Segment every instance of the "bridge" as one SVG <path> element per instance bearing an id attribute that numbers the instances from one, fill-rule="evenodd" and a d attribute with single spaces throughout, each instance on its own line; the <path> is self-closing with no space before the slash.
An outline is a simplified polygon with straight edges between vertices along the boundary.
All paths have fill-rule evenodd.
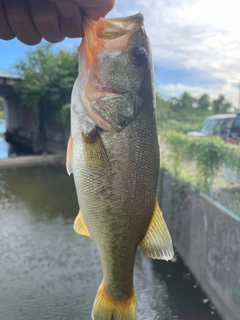
<path id="1" fill-rule="evenodd" d="M 15 95 L 13 87 L 16 83 L 22 80 L 22 77 L 17 73 L 12 71 L 0 69 L 0 96 L 7 98 Z"/>
<path id="2" fill-rule="evenodd" d="M 23 77 L 19 74 L 15 72 L 7 70 L 0 70 L 0 94 L 4 99 L 4 111 L 6 123 L 6 141 L 11 142 L 30 149 L 35 153 L 40 153 L 46 151 L 55 153 L 63 150 L 66 145 L 69 134 L 61 123 L 41 123 L 40 117 L 39 106 L 25 107 L 21 102 L 19 97 L 14 90 L 14 85 L 18 82 L 23 80 Z"/>
<path id="3" fill-rule="evenodd" d="M 6 134 L 5 132 L 6 141 L 11 142 L 22 144 L 27 147 L 31 147 L 31 143 L 32 137 L 25 133 L 28 131 L 23 129 L 26 127 L 25 121 L 23 121 L 25 117 L 23 109 L 25 109 L 21 103 L 19 97 L 14 90 L 14 86 L 17 82 L 22 81 L 22 77 L 17 73 L 12 71 L 0 69 L 0 94 L 4 99 L 4 111 L 6 123 Z"/>
<path id="4" fill-rule="evenodd" d="M 6 132 L 5 136 L 7 141 L 13 141 L 13 139 L 17 134 L 17 130 L 21 127 L 22 123 L 21 118 L 21 111 L 22 107 L 18 96 L 14 90 L 14 86 L 17 82 L 22 81 L 22 77 L 15 72 L 7 70 L 0 69 L 0 94 L 4 99 L 4 111 L 6 123 Z"/>

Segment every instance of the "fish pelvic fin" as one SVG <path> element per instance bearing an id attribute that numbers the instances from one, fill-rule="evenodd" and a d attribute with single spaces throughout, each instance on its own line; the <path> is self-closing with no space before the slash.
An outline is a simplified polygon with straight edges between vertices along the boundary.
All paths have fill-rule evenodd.
<path id="1" fill-rule="evenodd" d="M 70 135 L 67 148 L 66 163 L 66 168 L 69 175 L 71 175 L 73 173 L 72 166 L 73 150 L 72 136 Z"/>
<path id="2" fill-rule="evenodd" d="M 94 303 L 92 313 L 92 319 L 95 320 L 136 320 L 136 296 L 135 291 L 136 290 L 132 289 L 132 296 L 124 300 L 117 300 L 113 299 L 106 289 L 103 280 L 97 293 Z"/>
<path id="3" fill-rule="evenodd" d="M 171 237 L 161 211 L 156 200 L 156 203 L 153 216 L 145 236 L 139 245 L 140 250 L 147 256 L 154 259 L 170 260 L 173 258 L 174 254 Z"/>
<path id="4" fill-rule="evenodd" d="M 79 212 L 74 222 L 74 229 L 77 233 L 81 235 L 90 237 L 90 234 L 86 225 L 84 221 L 83 216 L 81 210 L 79 210 Z"/>

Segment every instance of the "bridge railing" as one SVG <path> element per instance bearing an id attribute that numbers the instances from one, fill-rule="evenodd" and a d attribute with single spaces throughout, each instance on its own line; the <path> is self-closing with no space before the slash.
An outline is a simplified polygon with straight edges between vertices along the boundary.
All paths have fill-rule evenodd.
<path id="1" fill-rule="evenodd" d="M 18 73 L 14 71 L 8 70 L 0 69 L 0 77 L 15 79 L 22 79 L 23 77 Z"/>

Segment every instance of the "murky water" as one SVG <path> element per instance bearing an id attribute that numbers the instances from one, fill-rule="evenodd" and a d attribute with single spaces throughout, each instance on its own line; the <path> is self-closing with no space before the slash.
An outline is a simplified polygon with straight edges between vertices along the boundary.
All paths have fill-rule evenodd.
<path id="1" fill-rule="evenodd" d="M 0 320 L 91 320 L 91 310 L 95 295 L 102 278 L 102 272 L 96 248 L 93 242 L 88 238 L 77 235 L 72 228 L 78 209 L 72 178 L 67 175 L 64 168 L 52 167 L 35 168 L 0 171 L 0 316 Z M 137 320 L 221 320 L 211 308 L 211 303 L 203 303 L 205 297 L 195 283 L 179 259 L 177 263 L 158 261 L 154 261 L 138 253 L 136 259 L 135 273 L 134 280 L 138 300 L 137 307 Z"/>

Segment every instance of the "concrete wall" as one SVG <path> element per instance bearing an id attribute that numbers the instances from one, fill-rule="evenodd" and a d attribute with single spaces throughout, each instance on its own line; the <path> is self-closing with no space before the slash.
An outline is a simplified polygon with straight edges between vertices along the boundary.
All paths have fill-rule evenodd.
<path id="1" fill-rule="evenodd" d="M 66 129 L 63 124 L 57 121 L 49 121 L 45 123 L 45 138 L 40 137 L 39 133 L 38 118 L 38 109 L 29 107 L 29 108 L 22 106 L 17 96 L 12 96 L 5 99 L 5 108 L 6 130 L 6 140 L 22 146 L 30 148 L 36 154 L 44 152 L 55 153 L 61 153 L 65 151 L 69 137 L 69 130 Z"/>
<path id="2" fill-rule="evenodd" d="M 240 320 L 240 222 L 231 217 L 219 209 L 209 201 L 201 196 L 197 191 L 190 190 L 189 188 L 178 183 L 164 170 L 161 174 L 161 183 L 159 193 L 159 201 L 166 221 L 173 239 L 174 245 L 181 256 L 200 284 L 202 288 L 214 304 L 223 319 L 230 320 Z"/>
<path id="3" fill-rule="evenodd" d="M 13 131 L 21 127 L 22 123 L 22 119 L 21 114 L 20 104 L 19 100 L 17 96 L 10 96 L 12 97 L 5 98 L 4 103 L 5 101 L 4 107 L 5 111 L 6 127 L 9 132 L 15 132 Z"/>

